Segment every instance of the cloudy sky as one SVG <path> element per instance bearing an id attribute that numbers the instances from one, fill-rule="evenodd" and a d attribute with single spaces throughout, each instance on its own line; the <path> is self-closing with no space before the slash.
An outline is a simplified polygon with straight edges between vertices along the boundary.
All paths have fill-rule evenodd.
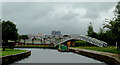
<path id="1" fill-rule="evenodd" d="M 115 2 L 3 2 L 2 5 L 2 19 L 5 20 L 9 20 L 15 23 L 16 24 L 20 34 L 34 34 L 38 33 L 49 34 L 54 30 L 59 30 L 64 34 L 86 34 L 88 25 L 91 21 L 93 25 L 95 31 L 98 32 L 100 27 L 102 27 L 103 22 L 105 19 L 105 18 L 109 19 L 113 17 L 114 16 L 113 11 L 114 10 L 117 3 Z"/>

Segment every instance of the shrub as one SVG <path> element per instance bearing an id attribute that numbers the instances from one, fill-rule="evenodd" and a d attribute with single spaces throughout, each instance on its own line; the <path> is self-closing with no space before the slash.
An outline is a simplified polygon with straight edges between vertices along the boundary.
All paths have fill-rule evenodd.
<path id="1" fill-rule="evenodd" d="M 74 46 L 78 47 L 79 46 L 88 46 L 88 43 L 85 41 L 79 40 L 81 41 L 77 41 L 73 42 L 76 44 Z"/>

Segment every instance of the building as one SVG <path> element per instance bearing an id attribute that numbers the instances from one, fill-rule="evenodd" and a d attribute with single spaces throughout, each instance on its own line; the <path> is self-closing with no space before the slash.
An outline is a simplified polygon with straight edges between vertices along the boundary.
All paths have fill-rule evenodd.
<path id="1" fill-rule="evenodd" d="M 42 37 L 44 35 L 42 33 L 38 33 L 37 36 Z"/>
<path id="2" fill-rule="evenodd" d="M 61 32 L 59 31 L 52 31 L 52 35 L 57 36 L 55 35 L 60 36 L 61 34 Z"/>

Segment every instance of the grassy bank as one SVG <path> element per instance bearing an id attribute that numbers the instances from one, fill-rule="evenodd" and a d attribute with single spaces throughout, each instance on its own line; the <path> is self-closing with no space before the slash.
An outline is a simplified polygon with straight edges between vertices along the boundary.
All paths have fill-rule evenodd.
<path id="1" fill-rule="evenodd" d="M 2 51 L 2 48 L 0 48 L 0 57 L 3 56 L 11 55 L 20 53 L 25 52 L 28 50 L 23 50 L 11 49 L 7 49 L 6 47 L 5 51 Z"/>
<path id="2" fill-rule="evenodd" d="M 85 49 L 98 51 L 107 52 L 120 54 L 120 50 L 117 50 L 115 46 L 113 47 L 73 47 L 76 48 Z"/>
<path id="3" fill-rule="evenodd" d="M 14 47 L 54 47 L 56 46 L 51 46 L 39 45 L 17 45 Z"/>
<path id="4" fill-rule="evenodd" d="M 76 43 L 72 46 L 75 47 L 84 46 L 85 47 L 92 46 L 96 46 L 94 45 L 82 40 L 78 40 L 80 41 L 75 41 L 72 43 Z"/>

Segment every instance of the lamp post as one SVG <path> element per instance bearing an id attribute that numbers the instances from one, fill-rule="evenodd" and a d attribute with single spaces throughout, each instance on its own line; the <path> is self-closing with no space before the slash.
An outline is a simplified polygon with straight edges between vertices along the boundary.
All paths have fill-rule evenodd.
<path id="1" fill-rule="evenodd" d="M 116 48 L 118 51 L 118 45 L 116 41 Z"/>

